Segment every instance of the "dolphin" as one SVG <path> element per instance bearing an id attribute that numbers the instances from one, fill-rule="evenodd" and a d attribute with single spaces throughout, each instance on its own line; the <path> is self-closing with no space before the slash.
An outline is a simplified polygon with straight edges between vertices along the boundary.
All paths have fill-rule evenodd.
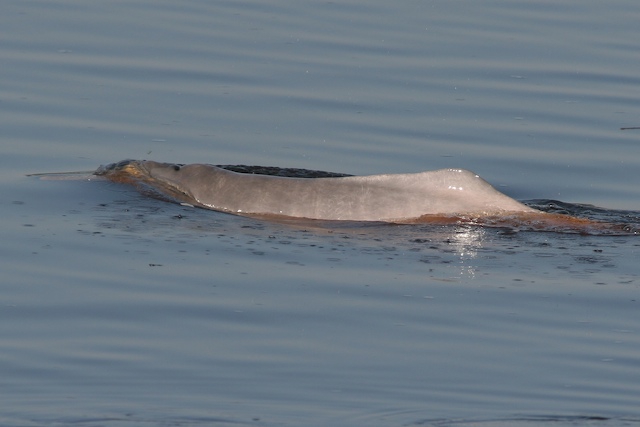
<path id="1" fill-rule="evenodd" d="M 638 230 L 626 224 L 615 224 L 562 214 L 544 212 L 528 206 L 500 192 L 475 173 L 461 169 L 444 169 L 415 173 L 354 176 L 296 169 L 286 169 L 262 167 L 218 166 L 207 164 L 183 164 L 138 160 L 125 160 L 100 167 L 93 173 L 115 182 L 132 184 L 145 194 L 184 204 L 233 214 L 286 222 L 293 220 L 307 220 L 373 222 L 405 224 L 425 223 L 436 224 L 465 224 L 533 230 L 604 234 L 637 234 Z M 274 176 L 273 170 L 286 172 L 285 176 Z"/>
<path id="2" fill-rule="evenodd" d="M 208 164 L 196 164 L 182 165 L 149 161 L 133 161 L 129 160 L 101 167 L 95 174 L 106 176 L 115 181 L 136 180 L 179 201 L 214 210 L 243 215 L 269 215 L 322 220 L 354 221 L 406 222 L 428 215 L 449 215 L 494 216 L 518 212 L 535 212 L 537 211 L 501 193 L 473 172 L 461 169 L 444 169 L 417 173 L 315 178 L 297 178 L 235 172 Z"/>

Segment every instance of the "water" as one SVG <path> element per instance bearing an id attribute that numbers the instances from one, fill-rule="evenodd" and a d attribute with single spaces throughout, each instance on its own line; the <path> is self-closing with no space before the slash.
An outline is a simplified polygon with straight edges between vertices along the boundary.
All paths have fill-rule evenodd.
<path id="1" fill-rule="evenodd" d="M 607 2 L 364 2 L 299 4 L 291 2 L 156 2 L 101 3 L 4 1 L 0 7 L 0 91 L 2 244 L 0 248 L 0 426 L 328 425 L 347 426 L 466 425 L 640 425 L 638 362 L 640 351 L 638 237 L 511 232 L 505 229 L 423 226 L 346 226 L 331 230 L 275 224 L 163 203 L 105 181 L 44 181 L 24 176 L 36 172 L 86 170 L 125 158 L 309 168 L 356 174 L 421 171 L 445 167 L 470 168 L 517 200 L 548 199 L 596 205 L 610 210 L 640 210 L 638 131 L 619 128 L 640 125 L 637 31 L 640 8 L 634 1 Z"/>

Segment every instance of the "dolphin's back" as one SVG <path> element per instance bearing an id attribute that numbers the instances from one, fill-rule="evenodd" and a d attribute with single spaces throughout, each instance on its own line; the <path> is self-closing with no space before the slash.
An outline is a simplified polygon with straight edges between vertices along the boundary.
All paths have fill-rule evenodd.
<path id="1" fill-rule="evenodd" d="M 169 167 L 153 162 L 146 162 L 145 167 L 154 180 L 178 187 L 198 204 L 217 210 L 246 214 L 268 214 L 327 220 L 388 221 L 408 219 L 433 214 L 458 214 L 491 215 L 511 211 L 532 211 L 532 209 L 499 192 L 477 175 L 469 171 L 457 169 L 447 169 L 409 174 L 392 174 L 327 178 L 292 178 L 236 173 L 212 165 L 196 164 L 179 167 Z"/>

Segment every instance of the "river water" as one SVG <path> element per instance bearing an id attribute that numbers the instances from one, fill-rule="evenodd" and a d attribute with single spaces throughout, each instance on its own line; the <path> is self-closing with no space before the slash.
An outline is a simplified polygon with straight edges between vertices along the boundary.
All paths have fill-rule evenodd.
<path id="1" fill-rule="evenodd" d="M 40 180 L 29 173 L 86 170 L 127 158 L 186 163 L 241 164 L 304 168 L 356 174 L 404 173 L 450 167 L 471 169 L 516 200 L 542 199 L 599 206 L 621 218 L 638 218 L 640 209 L 640 129 L 640 109 L 639 3 L 632 1 L 428 1 L 270 2 L 166 1 L 96 2 L 7 0 L 0 3 L 0 142 L 2 149 L 0 224 L 0 426 L 419 426 L 640 425 L 640 237 L 584 235 L 463 226 L 337 225 L 333 228 L 278 224 L 166 203 L 103 180 Z"/>

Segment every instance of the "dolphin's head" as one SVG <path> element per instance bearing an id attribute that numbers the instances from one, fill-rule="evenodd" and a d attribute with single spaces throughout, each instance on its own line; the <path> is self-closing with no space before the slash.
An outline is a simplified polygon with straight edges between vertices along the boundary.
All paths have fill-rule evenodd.
<path id="1" fill-rule="evenodd" d="M 187 202 L 193 204 L 195 201 L 191 189 L 194 183 L 194 175 L 198 168 L 205 165 L 184 165 L 173 163 L 162 163 L 153 161 L 137 160 L 124 160 L 119 162 L 101 166 L 93 174 L 103 176 L 114 182 L 132 184 L 144 193 L 153 196 L 180 202 Z"/>

